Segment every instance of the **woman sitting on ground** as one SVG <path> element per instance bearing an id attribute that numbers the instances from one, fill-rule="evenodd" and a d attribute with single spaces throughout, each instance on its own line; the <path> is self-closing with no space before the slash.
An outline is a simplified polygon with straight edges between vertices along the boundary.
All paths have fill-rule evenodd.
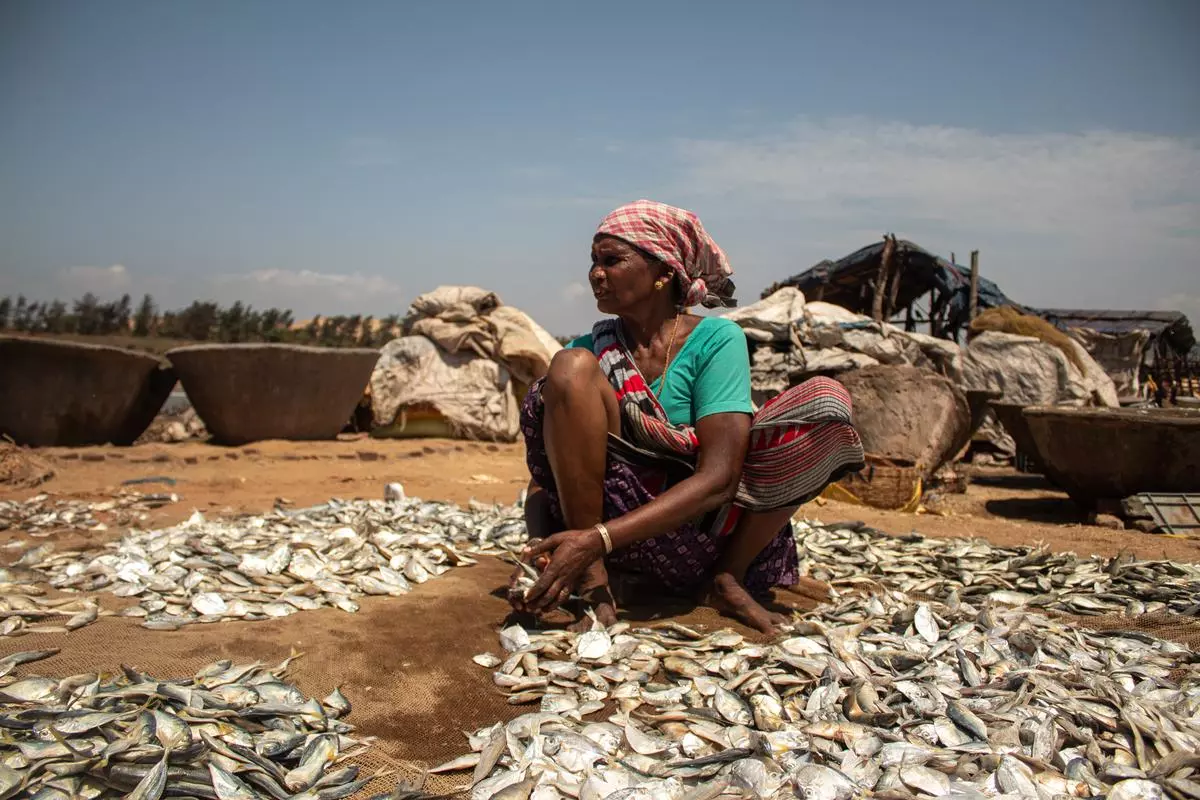
<path id="1" fill-rule="evenodd" d="M 547 375 L 531 387 L 520 413 L 531 479 L 526 516 L 532 541 L 524 557 L 546 565 L 539 579 L 524 595 L 509 593 L 516 610 L 543 613 L 579 593 L 606 625 L 615 621 L 616 609 L 608 583 L 608 568 L 646 574 L 668 590 L 705 592 L 708 603 L 766 633 L 781 622 L 754 598 L 776 587 L 798 582 L 798 561 L 790 520 L 797 508 L 843 474 L 862 468 L 864 451 L 851 422 L 850 396 L 839 382 L 817 377 L 778 395 L 756 412 L 752 403 L 748 347 L 739 325 L 727 319 L 691 315 L 688 306 L 734 307 L 732 271 L 725 256 L 692 212 L 644 200 L 617 209 L 604 219 L 593 239 L 588 277 L 600 312 L 617 317 L 603 320 L 554 357 Z"/>

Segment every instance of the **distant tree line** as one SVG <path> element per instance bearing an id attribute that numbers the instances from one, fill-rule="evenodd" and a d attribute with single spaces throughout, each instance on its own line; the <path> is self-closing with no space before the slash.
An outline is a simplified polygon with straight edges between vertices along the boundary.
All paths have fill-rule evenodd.
<path id="1" fill-rule="evenodd" d="M 14 301 L 9 297 L 0 298 L 0 330 L 35 334 L 120 335 L 226 343 L 255 342 L 278 342 L 337 347 L 378 347 L 401 334 L 401 322 L 398 314 L 378 319 L 368 315 L 317 317 L 298 327 L 290 309 L 255 309 L 238 301 L 226 309 L 211 301 L 195 301 L 184 309 L 161 312 L 150 295 L 145 295 L 135 311 L 128 293 L 116 301 L 103 303 L 94 294 L 88 293 L 68 306 L 64 301 L 29 302 L 22 295 Z"/>

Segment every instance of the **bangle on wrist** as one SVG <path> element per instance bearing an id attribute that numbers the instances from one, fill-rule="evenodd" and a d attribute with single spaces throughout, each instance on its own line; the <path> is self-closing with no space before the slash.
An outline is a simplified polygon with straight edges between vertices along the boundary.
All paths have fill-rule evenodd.
<path id="1" fill-rule="evenodd" d="M 611 554 L 613 547 L 611 538 L 606 526 L 602 523 L 598 523 L 593 527 L 600 535 L 604 548 L 605 554 Z"/>

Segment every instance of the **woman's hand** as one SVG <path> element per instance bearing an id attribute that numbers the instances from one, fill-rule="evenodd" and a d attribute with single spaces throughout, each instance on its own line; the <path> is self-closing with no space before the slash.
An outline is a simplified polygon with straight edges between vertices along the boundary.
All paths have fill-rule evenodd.
<path id="1" fill-rule="evenodd" d="M 541 557 L 549 557 L 549 561 L 537 582 L 525 594 L 523 602 L 524 609 L 535 613 L 563 603 L 591 565 L 603 556 L 605 551 L 603 539 L 595 528 L 584 530 L 572 530 L 555 534 L 525 549 L 525 560 L 532 562 Z"/>
<path id="2" fill-rule="evenodd" d="M 519 563 L 510 577 L 506 598 L 515 611 L 528 614 L 529 610 L 525 602 L 526 591 L 531 588 L 538 576 L 538 571 L 545 568 L 549 561 L 549 556 L 543 554 L 536 557 L 533 561 L 532 569 L 524 563 Z M 543 536 L 529 541 L 534 542 L 540 541 Z"/>
<path id="3" fill-rule="evenodd" d="M 524 589 L 519 587 L 518 583 L 522 577 L 527 574 L 524 568 L 518 566 L 510 577 L 506 596 L 510 604 L 515 611 L 524 613 L 527 610 L 524 602 Z"/>

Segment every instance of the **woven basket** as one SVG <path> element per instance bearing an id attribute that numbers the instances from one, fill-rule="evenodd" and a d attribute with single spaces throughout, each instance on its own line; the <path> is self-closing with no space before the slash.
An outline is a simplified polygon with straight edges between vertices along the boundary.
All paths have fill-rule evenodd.
<path id="1" fill-rule="evenodd" d="M 863 504 L 878 508 L 893 510 L 914 507 L 920 500 L 923 470 L 919 465 L 907 464 L 868 454 L 866 458 L 866 467 L 858 473 L 845 476 L 837 484 L 853 495 Z"/>

